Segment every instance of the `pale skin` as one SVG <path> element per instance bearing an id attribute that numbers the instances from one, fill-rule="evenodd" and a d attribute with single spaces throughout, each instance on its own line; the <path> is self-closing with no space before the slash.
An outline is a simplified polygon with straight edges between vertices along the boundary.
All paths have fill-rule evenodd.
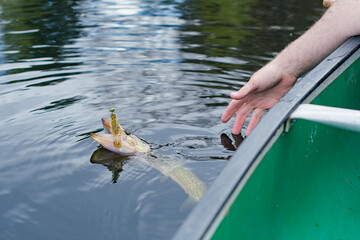
<path id="1" fill-rule="evenodd" d="M 224 112 L 221 118 L 221 122 L 228 122 L 232 117 L 236 113 L 232 131 L 233 134 L 239 134 L 247 116 L 252 112 L 251 118 L 245 134 L 247 137 L 258 123 L 266 109 L 269 109 L 278 102 L 283 95 L 289 91 L 299 77 L 317 64 L 350 37 L 360 34 L 360 0 L 337 0 L 314 25 L 301 36 L 289 45 L 270 62 L 255 73 L 246 84 L 238 91 L 230 94 L 232 100 Z"/>

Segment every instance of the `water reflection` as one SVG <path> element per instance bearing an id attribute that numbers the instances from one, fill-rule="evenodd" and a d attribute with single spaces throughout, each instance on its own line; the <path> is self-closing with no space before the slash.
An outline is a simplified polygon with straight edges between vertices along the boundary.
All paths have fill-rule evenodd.
<path id="1" fill-rule="evenodd" d="M 115 183 L 117 182 L 120 176 L 120 174 L 123 170 L 123 167 L 126 161 L 129 160 L 129 157 L 119 155 L 103 148 L 98 148 L 98 149 L 94 151 L 91 157 L 90 162 L 94 164 L 101 164 L 105 166 L 112 174 L 112 182 Z"/>
<path id="2" fill-rule="evenodd" d="M 29 1 L 23 0 L 10 1 L 0 0 L 1 10 L 0 16 L 1 20 L 1 27 L 3 34 L 2 38 L 3 44 L 3 51 L 8 53 L 6 57 L 9 62 L 15 62 L 26 59 L 35 59 L 45 57 L 51 57 L 54 62 L 52 67 L 56 68 L 73 65 L 69 63 L 64 65 L 55 62 L 64 58 L 63 46 L 72 43 L 73 39 L 77 38 L 82 30 L 79 27 L 79 18 L 80 14 L 78 10 L 79 4 L 83 1 L 79 0 L 66 0 L 58 1 L 36 0 Z M 32 70 L 39 70 L 48 69 L 50 65 L 33 66 Z M 23 69 L 9 69 L 9 73 L 17 73 L 27 71 Z"/>
<path id="3" fill-rule="evenodd" d="M 232 59 L 235 62 L 227 62 L 226 57 L 233 56 L 236 51 L 236 47 L 241 39 L 253 36 L 254 22 L 256 19 L 252 13 L 253 9 L 257 2 L 252 0 L 242 0 L 238 1 L 226 0 L 217 0 L 201 1 L 187 0 L 181 5 L 182 13 L 183 13 L 182 17 L 188 21 L 188 24 L 184 25 L 182 31 L 182 40 L 187 48 L 184 48 L 183 51 L 192 52 L 197 52 L 206 53 L 206 56 L 219 57 L 225 57 L 225 59 L 216 58 L 221 62 L 213 61 L 213 65 L 215 62 L 234 63 L 241 60 L 236 58 Z"/>
<path id="4" fill-rule="evenodd" d="M 169 177 L 181 187 L 189 196 L 191 200 L 198 201 L 202 198 L 206 191 L 206 186 L 191 170 L 186 167 L 180 162 L 173 159 L 167 156 L 156 156 L 152 154 L 143 154 L 145 155 L 131 157 L 132 161 L 139 161 L 155 169 L 162 173 L 165 177 Z M 112 173 L 112 179 L 113 183 L 116 183 L 126 161 L 130 159 L 130 157 L 124 157 L 120 156 L 119 154 L 113 153 L 103 148 L 99 148 L 92 154 L 90 162 L 103 165 L 107 167 Z"/>
<path id="5" fill-rule="evenodd" d="M 292 1 L 211 0 L 207 1 L 183 0 L 161 0 L 157 1 L 139 0 L 54 0 L 13 0 L 0 0 L 0 138 L 2 142 L 0 149 L 0 215 L 0 239 L 22 239 L 24 235 L 31 239 L 114 239 L 115 235 L 123 239 L 169 239 L 190 211 L 178 211 L 188 195 L 185 185 L 175 177 L 161 183 L 160 158 L 151 158 L 150 164 L 114 157 L 106 157 L 98 164 L 89 163 L 90 156 L 98 145 L 89 138 L 89 132 L 100 132 L 98 121 L 111 106 L 120 110 L 119 121 L 154 146 L 153 154 L 171 159 L 188 169 L 207 186 L 211 185 L 240 141 L 230 134 L 232 124 L 221 124 L 219 118 L 229 100 L 228 93 L 241 87 L 253 73 L 310 24 L 322 11 L 321 3 L 309 0 L 297 4 Z M 108 184 L 111 177 L 118 184 Z"/>
<path id="6" fill-rule="evenodd" d="M 244 139 L 241 135 L 236 135 L 232 134 L 232 139 L 233 137 L 234 141 L 232 140 L 231 139 L 227 134 L 223 133 L 221 135 L 221 144 L 227 149 L 231 151 L 235 151 L 237 149 Z"/>
<path id="7" fill-rule="evenodd" d="M 35 109 L 30 112 L 35 112 L 40 111 L 40 112 L 44 111 L 47 112 L 61 109 L 73 104 L 74 104 L 79 101 L 85 98 L 80 96 L 76 96 L 70 98 L 58 100 L 50 103 L 50 105 L 36 109 Z"/>

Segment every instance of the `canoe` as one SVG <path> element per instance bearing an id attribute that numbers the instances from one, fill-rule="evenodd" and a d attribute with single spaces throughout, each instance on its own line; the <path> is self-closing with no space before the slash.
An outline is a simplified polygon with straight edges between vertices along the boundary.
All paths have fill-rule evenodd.
<path id="1" fill-rule="evenodd" d="M 301 119 L 291 120 L 290 116 L 302 104 L 312 104 L 356 110 L 360 110 L 360 36 L 349 39 L 313 69 L 297 81 L 295 85 L 263 118 L 249 137 L 244 140 L 226 166 L 200 202 L 192 211 L 172 239 L 283 239 L 360 239 L 360 132 L 339 128 L 316 122 Z"/>

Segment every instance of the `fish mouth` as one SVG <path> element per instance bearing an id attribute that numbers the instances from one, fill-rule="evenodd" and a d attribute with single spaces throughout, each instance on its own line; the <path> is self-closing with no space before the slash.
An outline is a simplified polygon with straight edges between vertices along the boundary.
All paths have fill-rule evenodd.
<path id="1" fill-rule="evenodd" d="M 91 133 L 90 136 L 93 139 L 105 148 L 116 153 L 123 155 L 136 155 L 140 153 L 145 153 L 150 151 L 150 146 L 145 142 L 140 139 L 134 135 L 125 130 L 119 123 L 117 119 L 117 115 L 114 113 L 114 109 L 110 109 L 111 113 L 110 118 L 102 118 L 101 120 L 106 134 L 99 134 Z"/>
<path id="2" fill-rule="evenodd" d="M 100 134 L 90 133 L 90 137 L 94 140 L 102 145 L 110 141 L 106 141 L 103 135 L 105 134 Z"/>
<path id="3" fill-rule="evenodd" d="M 90 133 L 90 137 L 93 139 L 105 148 L 111 151 L 124 156 L 128 156 L 137 155 L 140 153 L 142 153 L 142 151 L 139 151 L 135 148 L 128 148 L 130 147 L 126 144 L 117 148 L 114 145 L 114 139 L 112 135 L 110 134 L 100 134 Z M 121 142 L 121 144 L 123 143 L 125 142 Z"/>
<path id="4" fill-rule="evenodd" d="M 106 133 L 110 133 L 110 129 L 111 127 L 109 119 L 102 118 L 102 120 L 101 118 L 102 124 L 104 128 Z"/>
<path id="5" fill-rule="evenodd" d="M 105 148 L 111 150 L 109 151 L 114 151 L 115 149 L 114 145 L 113 144 L 113 139 L 111 134 L 100 134 L 90 133 L 90 137 L 101 145 Z"/>
<path id="6" fill-rule="evenodd" d="M 103 118 L 101 119 L 102 123 L 103 127 L 104 127 L 105 133 L 111 133 L 110 128 L 111 130 L 111 124 L 109 119 Z M 123 129 L 126 135 L 130 135 L 132 134 L 131 131 L 127 130 L 128 129 Z"/>

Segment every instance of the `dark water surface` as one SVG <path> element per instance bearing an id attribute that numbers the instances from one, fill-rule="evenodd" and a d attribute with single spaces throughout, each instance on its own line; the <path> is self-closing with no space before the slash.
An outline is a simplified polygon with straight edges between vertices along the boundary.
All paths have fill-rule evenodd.
<path id="1" fill-rule="evenodd" d="M 89 137 L 89 133 L 102 131 L 100 119 L 107 116 L 109 108 L 115 107 L 122 125 L 144 139 L 155 149 L 151 152 L 160 159 L 182 165 L 196 176 L 208 188 L 226 164 L 235 147 L 221 145 L 234 139 L 230 134 L 232 123 L 222 124 L 219 119 L 229 100 L 229 93 L 241 87 L 255 71 L 276 55 L 285 45 L 298 36 L 324 12 L 320 1 L 200 0 L 0 0 L 0 239 L 170 239 L 195 204 L 186 200 L 190 197 L 180 184 L 170 177 L 165 178 L 163 168 L 147 164 L 133 157 L 120 159 L 105 153 L 98 158 L 98 144 Z"/>

